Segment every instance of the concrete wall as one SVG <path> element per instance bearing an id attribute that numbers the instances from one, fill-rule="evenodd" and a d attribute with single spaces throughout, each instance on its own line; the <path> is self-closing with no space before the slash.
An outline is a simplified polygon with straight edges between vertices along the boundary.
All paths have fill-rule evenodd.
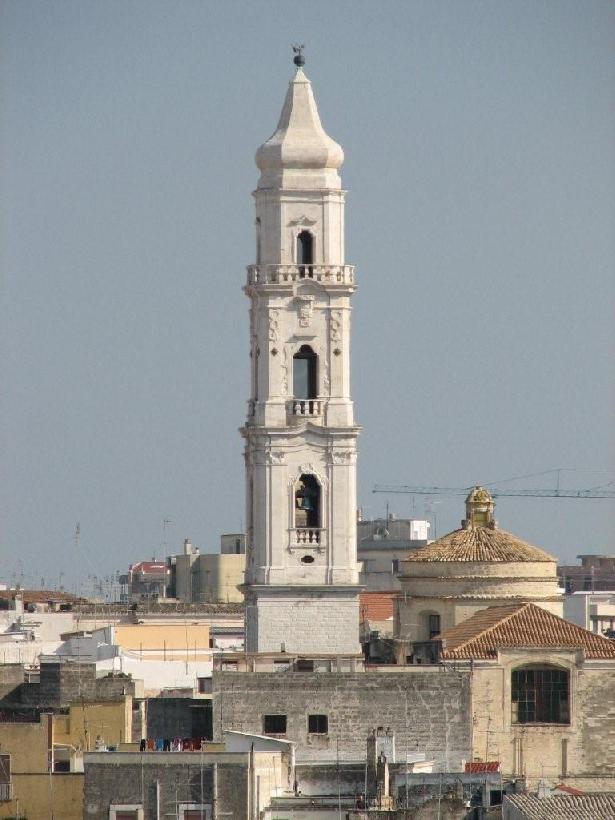
<path id="1" fill-rule="evenodd" d="M 382 671 L 346 673 L 279 672 L 275 673 L 213 672 L 214 738 L 220 738 L 223 729 L 233 729 L 246 732 L 263 733 L 263 715 L 268 714 L 287 714 L 287 738 L 295 742 L 297 761 L 335 760 L 338 753 L 341 760 L 365 760 L 368 733 L 377 726 L 390 727 L 395 733 L 398 753 L 401 757 L 407 751 L 424 751 L 440 770 L 460 771 L 462 759 L 470 759 L 471 736 L 470 673 L 441 668 L 409 667 L 399 671 L 394 667 L 381 667 Z M 307 714 L 327 714 L 329 731 L 327 735 L 308 735 Z"/>
<path id="2" fill-rule="evenodd" d="M 173 659 L 184 660 L 195 660 L 201 658 L 204 649 L 206 657 L 209 657 L 209 626 L 202 624 L 184 623 L 156 624 L 118 624 L 114 629 L 114 640 L 122 649 L 137 652 L 147 659 L 156 660 Z"/>
<path id="3" fill-rule="evenodd" d="M 160 789 L 160 817 L 175 817 L 177 802 L 212 803 L 214 763 L 217 767 L 219 817 L 230 812 L 234 818 L 247 818 L 248 753 L 150 753 L 122 752 L 118 753 L 90 753 L 85 756 L 85 777 L 84 816 L 90 820 L 108 820 L 110 803 L 144 804 L 144 820 L 156 820 L 156 782 Z M 275 763 L 270 753 L 255 753 L 255 773 L 261 777 L 262 798 L 268 797 L 269 785 L 266 781 L 268 771 L 280 770 L 279 754 Z"/>
<path id="4" fill-rule="evenodd" d="M 154 738 L 172 738 L 178 736 L 183 738 L 202 737 L 212 740 L 211 723 L 211 704 L 201 699 L 183 698 L 165 698 L 149 698 L 146 705 L 147 725 L 147 737 Z"/>
<path id="5" fill-rule="evenodd" d="M 13 800 L 0 803 L 0 818 L 13 818 L 17 816 L 29 820 L 48 820 L 53 817 L 57 820 L 83 820 L 83 793 L 84 777 L 83 773 L 64 773 L 51 776 L 47 774 L 24 773 L 13 775 Z"/>
<path id="6" fill-rule="evenodd" d="M 88 750 L 94 750 L 97 737 L 103 738 L 107 745 L 118 745 L 119 743 L 132 741 L 132 697 L 128 696 L 117 702 L 106 702 L 74 703 L 70 705 L 69 715 L 55 716 L 54 721 L 54 744 L 66 744 Z"/>
<path id="7" fill-rule="evenodd" d="M 13 700 L 19 698 L 20 688 L 24 681 L 24 665 L 16 663 L 14 664 L 0 665 L 0 701 L 6 698 Z"/>

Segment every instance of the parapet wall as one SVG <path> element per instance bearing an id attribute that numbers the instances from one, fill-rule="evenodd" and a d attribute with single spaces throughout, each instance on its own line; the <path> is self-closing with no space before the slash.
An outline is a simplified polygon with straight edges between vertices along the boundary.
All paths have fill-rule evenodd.
<path id="1" fill-rule="evenodd" d="M 394 671 L 388 666 L 389 671 L 343 672 L 258 672 L 214 671 L 213 679 L 214 739 L 221 739 L 224 728 L 259 734 L 264 733 L 264 714 L 287 715 L 286 738 L 296 742 L 296 761 L 365 760 L 368 734 L 377 726 L 390 727 L 396 735 L 397 760 L 404 760 L 407 752 L 424 751 L 428 759 L 433 759 L 437 770 L 460 771 L 462 761 L 471 759 L 470 673 L 466 670 L 458 671 L 443 667 L 409 667 Z M 328 729 L 326 734 L 308 734 L 308 718 L 310 714 L 327 715 Z"/>

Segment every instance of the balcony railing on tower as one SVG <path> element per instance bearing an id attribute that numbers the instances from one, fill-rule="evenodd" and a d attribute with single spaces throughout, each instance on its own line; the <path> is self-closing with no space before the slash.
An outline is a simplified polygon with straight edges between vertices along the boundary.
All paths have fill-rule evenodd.
<path id="1" fill-rule="evenodd" d="M 298 417 L 317 417 L 322 415 L 324 407 L 324 401 L 319 399 L 291 399 L 288 404 L 288 410 L 290 415 Z"/>
<path id="2" fill-rule="evenodd" d="M 248 274 L 247 281 L 248 285 L 265 284 L 278 284 L 291 283 L 306 279 L 323 283 L 340 284 L 354 284 L 354 266 L 348 265 L 303 264 L 299 265 L 262 264 L 248 266 Z"/>
<path id="3" fill-rule="evenodd" d="M 290 548 L 314 548 L 319 549 L 323 547 L 325 538 L 325 530 L 322 528 L 306 528 L 295 528 L 290 530 Z"/>

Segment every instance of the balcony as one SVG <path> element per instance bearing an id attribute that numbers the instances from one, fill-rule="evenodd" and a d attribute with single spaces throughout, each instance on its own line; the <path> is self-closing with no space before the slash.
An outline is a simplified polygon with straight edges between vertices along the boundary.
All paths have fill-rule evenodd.
<path id="1" fill-rule="evenodd" d="M 324 408 L 324 401 L 317 399 L 293 399 L 288 404 L 288 411 L 291 416 L 300 417 L 318 417 L 322 415 Z"/>
<path id="2" fill-rule="evenodd" d="M 303 549 L 308 548 L 314 548 L 319 549 L 323 546 L 325 530 L 321 528 L 296 528 L 290 530 L 290 547 Z"/>
<path id="3" fill-rule="evenodd" d="M 266 265 L 254 265 L 248 266 L 247 285 L 275 285 L 292 283 L 304 280 L 310 280 L 325 284 L 354 285 L 354 266 L 348 265 L 327 265 L 321 264 L 299 265 L 279 265 L 270 264 Z"/>

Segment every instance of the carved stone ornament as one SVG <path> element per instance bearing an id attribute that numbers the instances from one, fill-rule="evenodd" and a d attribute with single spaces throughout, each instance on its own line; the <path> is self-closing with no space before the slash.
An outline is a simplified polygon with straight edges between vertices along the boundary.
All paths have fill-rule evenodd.
<path id="1" fill-rule="evenodd" d="M 302 215 L 294 220 L 292 220 L 287 223 L 289 227 L 304 226 L 312 226 L 316 224 L 316 220 L 308 218 L 306 215 Z"/>
<path id="2" fill-rule="evenodd" d="M 342 310 L 332 310 L 330 317 L 330 339 L 335 342 L 340 341 L 342 334 Z"/>
<path id="3" fill-rule="evenodd" d="M 331 460 L 332 464 L 337 465 L 347 465 L 352 463 L 354 455 L 354 451 L 331 451 Z"/>
<path id="4" fill-rule="evenodd" d="M 267 461 L 271 465 L 275 465 L 277 466 L 286 464 L 286 454 L 282 451 L 271 451 L 268 455 Z"/>
<path id="5" fill-rule="evenodd" d="M 322 488 L 325 488 L 327 481 L 326 477 L 316 470 L 313 464 L 307 463 L 308 464 L 303 464 L 298 467 L 298 471 L 295 475 L 291 475 L 289 479 L 289 487 L 295 486 L 303 474 L 315 476 Z"/>
<path id="6" fill-rule="evenodd" d="M 309 327 L 311 321 L 313 309 L 314 297 L 313 295 L 300 295 L 295 298 L 296 303 L 298 307 L 299 323 L 300 327 Z"/>
<path id="7" fill-rule="evenodd" d="M 323 391 L 325 395 L 330 395 L 330 389 L 329 366 L 328 362 L 325 358 L 323 365 Z"/>
<path id="8" fill-rule="evenodd" d="M 279 335 L 279 320 L 278 316 L 279 312 L 277 309 L 271 309 L 269 315 L 269 324 L 268 337 L 270 341 L 274 342 L 278 341 Z"/>
<path id="9" fill-rule="evenodd" d="M 288 376 L 289 372 L 288 359 L 288 351 L 285 347 L 284 350 L 283 361 L 281 365 L 282 376 L 281 383 L 281 394 L 285 396 L 288 394 Z"/>

